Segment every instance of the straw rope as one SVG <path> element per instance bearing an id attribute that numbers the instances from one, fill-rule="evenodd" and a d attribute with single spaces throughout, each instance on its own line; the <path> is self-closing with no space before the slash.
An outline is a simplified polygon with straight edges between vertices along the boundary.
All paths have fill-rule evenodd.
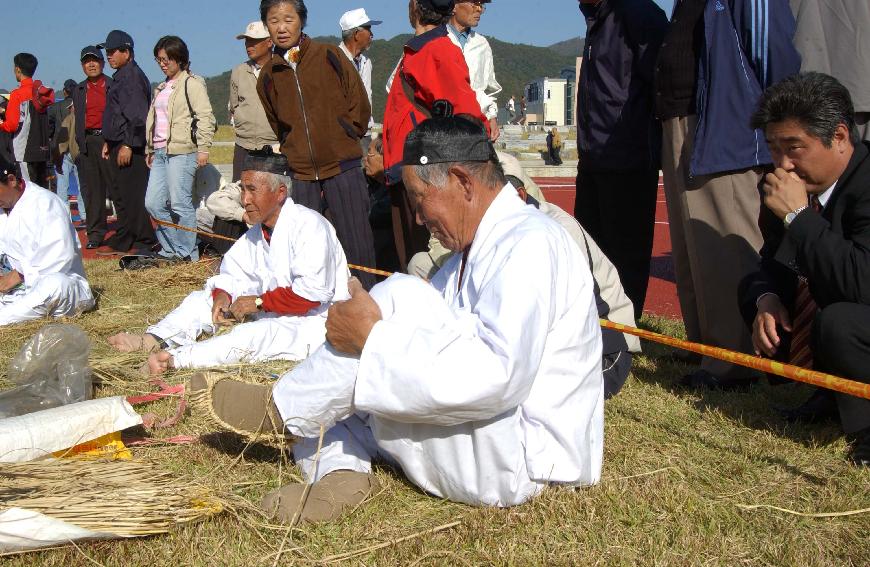
<path id="1" fill-rule="evenodd" d="M 857 397 L 870 399 L 870 385 L 832 375 L 730 350 L 687 341 L 648 331 L 602 319 L 600 322 L 602 327 L 633 335 L 654 342 L 760 371 Z M 237 240 L 226 236 L 212 234 L 152 218 L 157 225 L 166 226 L 214 238 L 230 241 Z M 367 273 L 389 277 L 393 273 L 385 271 L 348 264 L 349 268 Z"/>

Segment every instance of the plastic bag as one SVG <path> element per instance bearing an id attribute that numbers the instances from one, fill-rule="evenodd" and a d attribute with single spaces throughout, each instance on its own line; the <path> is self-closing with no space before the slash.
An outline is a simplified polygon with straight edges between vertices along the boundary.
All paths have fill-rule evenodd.
<path id="1" fill-rule="evenodd" d="M 93 391 L 92 376 L 88 361 L 90 350 L 90 341 L 84 331 L 75 325 L 61 324 L 52 324 L 44 327 L 26 342 L 9 364 L 8 379 L 20 386 L 0 393 L 0 419 L 11 417 L 91 399 Z"/>

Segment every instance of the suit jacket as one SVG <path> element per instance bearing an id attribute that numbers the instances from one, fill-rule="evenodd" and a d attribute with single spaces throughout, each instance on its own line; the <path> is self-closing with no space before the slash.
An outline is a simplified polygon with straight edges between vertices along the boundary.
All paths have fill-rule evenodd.
<path id="1" fill-rule="evenodd" d="M 865 141 L 856 146 L 852 157 L 821 214 L 808 210 L 798 215 L 787 230 L 779 219 L 764 207 L 761 221 L 765 242 L 761 252 L 762 259 L 759 271 L 747 277 L 742 283 L 739 298 L 743 317 L 750 323 L 757 313 L 756 301 L 764 293 L 776 293 L 787 307 L 793 306 L 799 274 L 806 277 L 812 297 L 820 308 L 843 302 L 870 305 L 870 142 Z"/>

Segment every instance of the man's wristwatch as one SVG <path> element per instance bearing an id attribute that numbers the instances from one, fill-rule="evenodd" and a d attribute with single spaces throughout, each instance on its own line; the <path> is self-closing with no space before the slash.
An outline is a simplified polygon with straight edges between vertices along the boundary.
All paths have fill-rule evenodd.
<path id="1" fill-rule="evenodd" d="M 256 297 L 254 300 L 254 304 L 259 312 L 263 309 L 263 299 L 260 297 Z"/>
<path id="2" fill-rule="evenodd" d="M 808 208 L 808 205 L 805 205 L 798 208 L 791 212 L 787 213 L 783 220 L 783 224 L 787 230 L 790 225 L 801 212 Z"/>

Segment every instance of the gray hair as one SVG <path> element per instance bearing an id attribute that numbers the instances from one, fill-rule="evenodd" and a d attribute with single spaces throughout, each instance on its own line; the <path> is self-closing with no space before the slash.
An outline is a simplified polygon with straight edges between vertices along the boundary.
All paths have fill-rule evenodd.
<path id="1" fill-rule="evenodd" d="M 503 169 L 500 163 L 491 161 L 487 162 L 471 161 L 467 162 L 452 162 L 410 166 L 416 175 L 425 183 L 438 189 L 442 189 L 448 183 L 450 167 L 459 166 L 468 170 L 471 175 L 487 186 L 501 188 L 507 183 Z"/>
<path id="2" fill-rule="evenodd" d="M 261 172 L 266 176 L 271 192 L 276 192 L 281 185 L 284 185 L 287 189 L 287 194 L 289 198 L 292 194 L 292 179 L 290 176 L 277 174 L 268 172 Z"/>
<path id="3" fill-rule="evenodd" d="M 354 28 L 347 30 L 342 31 L 341 35 L 342 39 L 345 43 L 353 37 L 356 32 L 363 30 L 362 25 Z"/>

